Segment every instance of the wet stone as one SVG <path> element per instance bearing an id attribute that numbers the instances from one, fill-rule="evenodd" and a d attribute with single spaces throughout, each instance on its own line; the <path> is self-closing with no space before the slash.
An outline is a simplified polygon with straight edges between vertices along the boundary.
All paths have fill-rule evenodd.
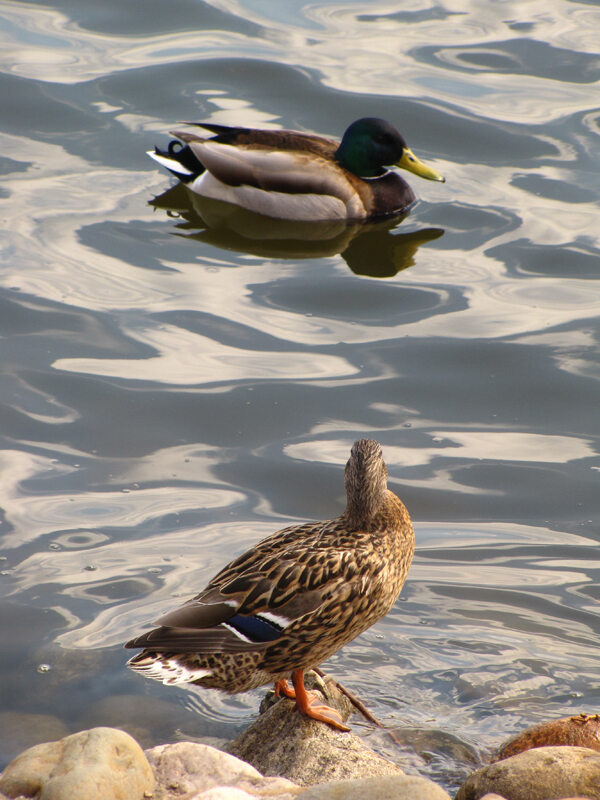
<path id="1" fill-rule="evenodd" d="M 227 746 L 227 751 L 251 764 L 264 775 L 280 775 L 303 786 L 326 782 L 385 775 L 403 774 L 400 767 L 374 751 L 352 732 L 341 732 L 324 723 L 312 720 L 295 711 L 294 701 L 283 698 L 270 707 L 238 737 Z M 348 700 L 337 688 L 334 681 L 326 680 L 315 683 L 323 698 L 323 702 L 339 711 L 345 721 L 353 708 Z"/>

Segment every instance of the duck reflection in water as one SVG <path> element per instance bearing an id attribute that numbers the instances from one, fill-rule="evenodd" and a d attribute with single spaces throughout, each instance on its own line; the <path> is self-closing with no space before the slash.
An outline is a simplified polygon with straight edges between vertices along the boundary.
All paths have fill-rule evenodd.
<path id="1" fill-rule="evenodd" d="M 269 258 L 285 258 L 296 259 L 326 257 L 340 254 L 354 273 L 382 278 L 390 277 L 415 264 L 416 253 L 420 246 L 441 237 L 445 231 L 440 228 L 427 228 L 402 234 L 391 231 L 408 216 L 408 211 L 377 222 L 362 222 L 349 223 L 342 220 L 314 222 L 305 222 L 274 219 L 225 202 L 206 198 L 189 191 L 184 184 L 177 184 L 149 202 L 154 208 L 164 210 L 172 217 L 178 219 L 175 235 L 193 239 L 227 250 Z"/>

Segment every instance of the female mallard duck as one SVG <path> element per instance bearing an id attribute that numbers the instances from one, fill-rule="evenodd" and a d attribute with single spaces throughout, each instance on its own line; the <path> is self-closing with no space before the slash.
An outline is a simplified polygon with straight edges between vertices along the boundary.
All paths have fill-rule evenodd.
<path id="1" fill-rule="evenodd" d="M 189 123 L 209 130 L 216 135 L 207 139 L 191 133 L 172 131 L 179 141 L 171 141 L 166 152 L 156 148 L 147 154 L 168 169 L 194 192 L 204 197 L 227 202 L 273 218 L 304 221 L 349 220 L 360 221 L 404 213 L 416 198 L 408 183 L 398 174 L 386 167 L 399 166 L 424 178 L 444 182 L 444 178 L 437 171 L 418 160 L 401 135 L 389 122 L 375 118 L 363 118 L 349 125 L 340 143 L 324 137 L 286 130 L 265 130 L 200 123 Z"/>
<path id="2" fill-rule="evenodd" d="M 414 535 L 408 511 L 398 497 L 387 489 L 387 472 L 379 442 L 364 439 L 355 442 L 345 469 L 346 511 L 336 519 L 288 527 L 269 536 L 221 570 L 200 594 L 158 620 L 160 626 L 126 643 L 126 648 L 146 648 L 129 661 L 130 667 L 166 684 L 190 683 L 237 693 L 275 681 L 276 692 L 295 698 L 297 706 L 305 715 L 348 731 L 336 710 L 317 704 L 314 697 L 304 689 L 303 672 L 325 660 L 391 610 L 403 586 L 414 552 Z M 293 690 L 285 680 L 291 675 Z"/>

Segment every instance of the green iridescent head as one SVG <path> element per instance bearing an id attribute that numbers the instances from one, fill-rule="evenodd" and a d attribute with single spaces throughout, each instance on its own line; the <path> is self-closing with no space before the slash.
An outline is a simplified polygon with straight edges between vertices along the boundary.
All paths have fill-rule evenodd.
<path id="1" fill-rule="evenodd" d="M 394 126 L 384 120 L 376 118 L 362 118 L 351 124 L 347 129 L 335 154 L 337 160 L 341 166 L 359 177 L 370 178 L 380 176 L 387 167 L 398 166 L 424 178 L 444 182 L 443 176 L 434 169 L 421 162 L 412 152 L 404 139 Z"/>

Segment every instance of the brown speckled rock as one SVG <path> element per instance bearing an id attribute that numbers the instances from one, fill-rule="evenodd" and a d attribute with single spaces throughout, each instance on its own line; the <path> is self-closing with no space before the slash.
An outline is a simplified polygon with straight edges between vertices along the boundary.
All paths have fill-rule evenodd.
<path id="1" fill-rule="evenodd" d="M 236 739 L 227 746 L 227 751 L 251 764 L 264 775 L 279 775 L 303 786 L 326 782 L 386 775 L 398 775 L 403 773 L 400 767 L 376 753 L 352 732 L 341 732 L 324 723 L 310 719 L 294 710 L 294 701 L 283 698 L 270 707 Z M 333 681 L 327 680 L 323 690 L 324 702 L 340 711 L 345 720 L 352 708 L 346 697 L 340 693 Z"/>
<path id="2" fill-rule="evenodd" d="M 503 743 L 492 759 L 493 763 L 533 748 L 548 746 L 577 746 L 600 750 L 600 715 L 591 715 L 582 714 L 572 717 L 566 717 L 540 724 L 531 727 Z"/>
<path id="3" fill-rule="evenodd" d="M 564 746 L 560 747 L 541 747 L 529 750 L 486 766 L 472 774 L 463 784 L 456 795 L 455 800 L 480 800 L 488 793 L 497 793 L 509 800 L 551 800 L 579 796 L 595 800 L 600 800 L 600 753 L 587 748 Z"/>
<path id="4" fill-rule="evenodd" d="M 26 750 L 9 763 L 0 777 L 0 791 L 12 798 L 22 796 L 39 800 L 116 800 L 142 800 L 144 793 L 152 790 L 154 783 L 152 771 L 138 743 L 124 731 L 108 728 L 95 728 L 68 736 L 58 741 L 40 744 Z"/>

